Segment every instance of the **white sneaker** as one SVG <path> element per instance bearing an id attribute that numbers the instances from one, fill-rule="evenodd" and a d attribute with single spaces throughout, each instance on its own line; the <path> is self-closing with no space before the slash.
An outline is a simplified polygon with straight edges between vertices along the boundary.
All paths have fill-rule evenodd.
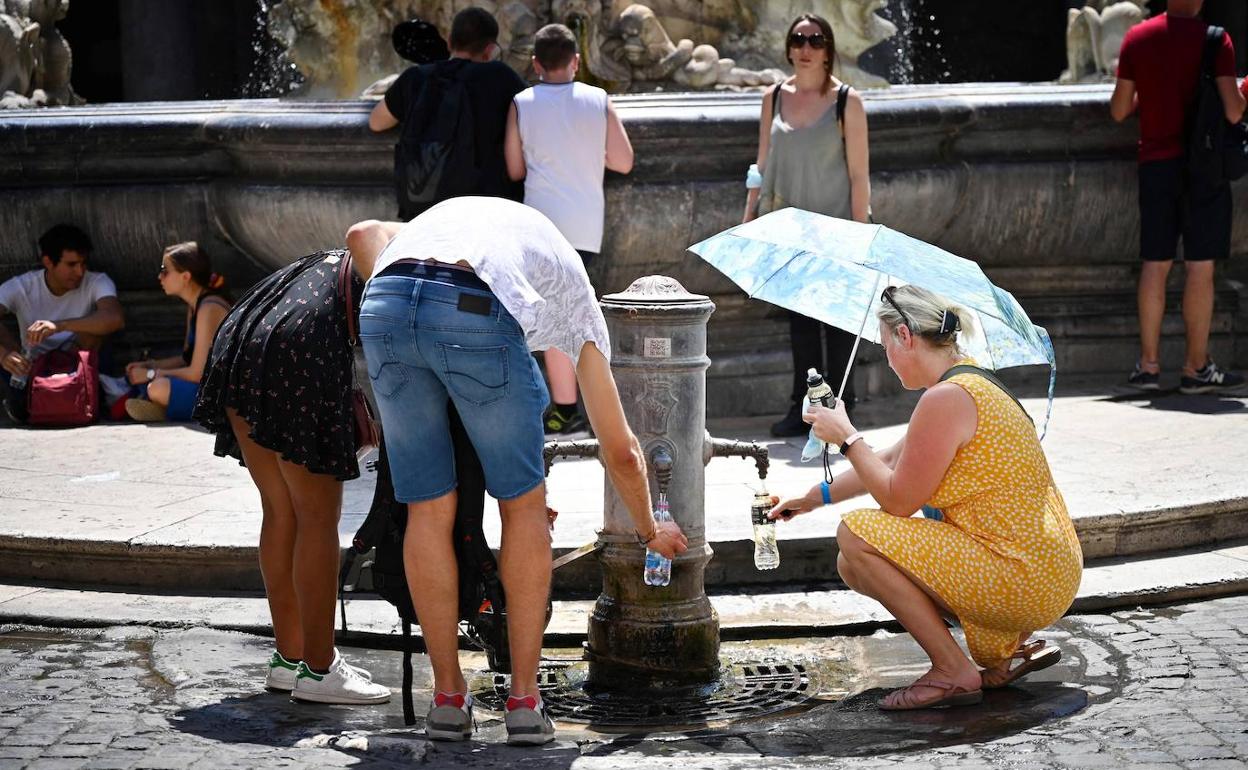
<path id="1" fill-rule="evenodd" d="M 465 741 L 471 737 L 474 725 L 472 715 L 473 699 L 470 693 L 453 693 L 437 692 L 428 712 L 425 729 L 426 735 L 430 740 L 453 741 Z"/>
<path id="2" fill-rule="evenodd" d="M 266 689 L 282 692 L 290 692 L 294 687 L 299 664 L 288 661 L 275 649 L 269 660 L 269 668 L 265 680 Z"/>
<path id="3" fill-rule="evenodd" d="M 507 699 L 505 717 L 505 726 L 508 734 L 507 743 L 511 745 L 524 745 L 533 746 L 547 744 L 555 739 L 555 730 L 544 704 L 539 698 L 534 696 L 518 697 L 512 696 Z"/>
<path id="4" fill-rule="evenodd" d="M 322 675 L 313 672 L 304 661 L 299 664 L 292 692 L 292 700 L 339 704 L 375 704 L 388 702 L 391 696 L 389 688 L 372 682 L 360 675 L 357 670 L 346 663 L 339 652 L 335 648 L 335 656 L 327 674 Z"/>
<path id="5" fill-rule="evenodd" d="M 291 692 L 295 684 L 298 667 L 298 663 L 292 662 L 285 658 L 275 649 L 269 660 L 269 670 L 265 680 L 265 687 L 270 690 L 281 692 Z M 371 673 L 366 670 L 346 663 L 344 658 L 342 663 L 366 681 L 372 682 Z M 335 648 L 335 657 L 340 658 L 339 652 Z"/>

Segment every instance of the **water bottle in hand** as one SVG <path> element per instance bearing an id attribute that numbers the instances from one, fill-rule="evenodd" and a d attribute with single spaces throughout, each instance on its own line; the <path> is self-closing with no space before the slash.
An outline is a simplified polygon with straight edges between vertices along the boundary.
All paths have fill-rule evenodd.
<path id="1" fill-rule="evenodd" d="M 644 571 L 643 575 L 645 584 L 653 586 L 667 586 L 670 582 L 671 568 L 672 564 L 670 559 L 647 547 Z M 673 521 L 665 497 L 661 497 L 653 515 L 656 527 L 663 522 Z"/>
<path id="2" fill-rule="evenodd" d="M 809 368 L 807 380 L 808 386 L 806 411 L 809 411 L 811 407 L 818 406 L 831 407 L 835 402 L 831 387 L 827 384 L 821 374 L 814 368 Z M 816 437 L 813 426 L 809 433 L 807 442 L 803 450 L 801 458 L 802 462 L 808 462 L 821 456 L 827 444 Z"/>
<path id="3" fill-rule="evenodd" d="M 759 570 L 768 570 L 778 568 L 780 559 L 776 535 L 776 522 L 767 518 L 772 506 L 772 499 L 764 489 L 755 495 L 751 510 L 755 546 L 754 557 L 755 566 Z"/>

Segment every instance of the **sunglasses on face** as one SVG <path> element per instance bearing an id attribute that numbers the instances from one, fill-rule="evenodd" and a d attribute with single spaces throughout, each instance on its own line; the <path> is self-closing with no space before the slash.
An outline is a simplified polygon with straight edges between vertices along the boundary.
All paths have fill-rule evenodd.
<path id="1" fill-rule="evenodd" d="M 170 268 L 163 264 L 162 264 L 159 270 L 158 275 L 163 278 L 170 272 Z"/>
<path id="2" fill-rule="evenodd" d="M 826 46 L 827 42 L 825 36 L 821 33 L 815 33 L 808 35 L 802 33 L 794 32 L 789 34 L 788 41 L 789 48 L 800 48 L 804 45 L 808 44 L 814 50 L 823 50 Z"/>

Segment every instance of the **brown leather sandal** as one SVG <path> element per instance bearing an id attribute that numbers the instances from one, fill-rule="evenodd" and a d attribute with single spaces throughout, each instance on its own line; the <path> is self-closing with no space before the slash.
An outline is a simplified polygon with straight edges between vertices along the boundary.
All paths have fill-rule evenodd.
<path id="1" fill-rule="evenodd" d="M 945 682 L 928 679 L 920 679 L 909 686 L 895 691 L 879 701 L 877 705 L 881 710 L 894 711 L 952 707 L 980 704 L 983 699 L 982 689 L 971 690 Z M 919 687 L 935 688 L 943 692 L 934 696 L 922 699 L 915 696 L 913 691 Z M 885 702 L 896 693 L 896 701 L 891 705 Z"/>
<path id="2" fill-rule="evenodd" d="M 1009 661 L 1018 660 L 1023 661 L 1005 673 L 1003 681 L 991 684 L 984 678 L 983 689 L 998 689 L 1006 687 L 1027 674 L 1047 668 L 1057 663 L 1061 657 L 1060 647 L 1049 646 L 1045 640 L 1037 640 L 1019 646 L 1014 654 L 1010 656 Z M 991 676 L 989 670 L 984 670 L 980 674 Z"/>

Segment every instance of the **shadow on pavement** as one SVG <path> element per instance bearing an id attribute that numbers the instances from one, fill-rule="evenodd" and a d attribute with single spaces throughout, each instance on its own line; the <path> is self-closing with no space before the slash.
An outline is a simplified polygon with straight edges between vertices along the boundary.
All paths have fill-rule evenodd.
<path id="1" fill-rule="evenodd" d="M 1148 393 L 1142 392 L 1120 393 L 1109 396 L 1101 400 L 1110 403 L 1122 403 L 1155 410 L 1206 415 L 1217 415 L 1244 412 L 1248 407 L 1243 395 L 1223 394 L 1187 395 L 1179 393 L 1176 388 Z"/>

